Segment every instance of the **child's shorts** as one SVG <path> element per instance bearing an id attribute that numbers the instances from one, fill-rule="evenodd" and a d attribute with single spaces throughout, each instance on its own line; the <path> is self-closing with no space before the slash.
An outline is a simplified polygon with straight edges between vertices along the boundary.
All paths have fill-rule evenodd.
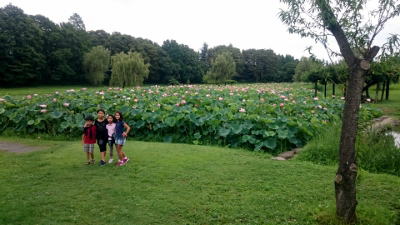
<path id="1" fill-rule="evenodd" d="M 115 138 L 115 144 L 118 145 L 124 145 L 126 141 L 126 138 Z"/>
<path id="2" fill-rule="evenodd" d="M 84 144 L 83 146 L 83 150 L 84 152 L 88 152 L 93 153 L 94 149 L 94 144 Z"/>

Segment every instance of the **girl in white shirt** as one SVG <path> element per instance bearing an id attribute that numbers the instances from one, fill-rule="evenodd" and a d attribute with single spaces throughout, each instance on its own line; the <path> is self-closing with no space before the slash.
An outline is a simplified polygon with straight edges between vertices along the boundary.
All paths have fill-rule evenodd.
<path id="1" fill-rule="evenodd" d="M 108 163 L 112 163 L 113 161 L 113 147 L 115 144 L 115 129 L 116 125 L 114 116 L 112 115 L 108 115 L 107 118 L 108 123 L 107 123 L 106 127 L 108 134 L 108 143 L 110 150 L 110 158 Z"/>

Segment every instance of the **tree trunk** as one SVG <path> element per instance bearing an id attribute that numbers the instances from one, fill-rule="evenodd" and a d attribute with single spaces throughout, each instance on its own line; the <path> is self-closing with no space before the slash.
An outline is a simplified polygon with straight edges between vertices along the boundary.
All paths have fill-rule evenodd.
<path id="1" fill-rule="evenodd" d="M 317 93 L 318 83 L 316 80 L 314 87 L 314 97 L 317 97 Z"/>
<path id="2" fill-rule="evenodd" d="M 389 100 L 389 96 L 390 84 L 390 79 L 388 78 L 386 82 L 386 95 L 385 99 L 388 100 Z"/>
<path id="3" fill-rule="evenodd" d="M 368 86 L 365 90 L 366 96 L 366 98 L 370 98 L 369 89 L 369 88 Z"/>
<path id="4" fill-rule="evenodd" d="M 320 14 L 325 26 L 334 36 L 339 46 L 340 51 L 350 69 L 351 74 L 347 81 L 348 88 L 346 88 L 345 97 L 345 103 L 342 118 L 342 124 L 339 154 L 339 166 L 336 175 L 335 181 L 336 213 L 337 217 L 346 223 L 354 224 L 356 221 L 356 208 L 357 204 L 356 195 L 356 185 L 357 169 L 355 147 L 355 143 L 357 134 L 359 111 L 361 101 L 361 97 L 366 71 L 370 69 L 370 63 L 379 51 L 379 47 L 375 46 L 368 50 L 363 59 L 359 59 L 354 52 L 347 37 L 330 5 L 330 1 L 323 0 L 319 0 L 315 3 L 320 10 Z"/>
<path id="5" fill-rule="evenodd" d="M 324 87 L 324 96 L 326 99 L 327 95 L 327 82 L 325 82 Z"/>
<path id="6" fill-rule="evenodd" d="M 347 86 L 347 82 L 344 83 L 343 92 L 343 97 L 346 97 Z"/>
<path id="7" fill-rule="evenodd" d="M 332 95 L 335 96 L 335 83 L 332 83 Z"/>
<path id="8" fill-rule="evenodd" d="M 356 223 L 356 216 L 355 212 L 357 204 L 356 195 L 356 181 L 357 175 L 356 152 L 355 146 L 358 124 L 358 114 L 360 106 L 365 71 L 359 68 L 355 68 L 348 80 L 348 85 L 343 113 L 340 143 L 340 149 L 339 151 L 340 157 L 339 167 L 336 174 L 335 183 L 336 205 L 336 215 L 348 223 Z"/>
<path id="9" fill-rule="evenodd" d="M 381 97 L 380 101 L 382 102 L 384 98 L 385 89 L 386 83 L 384 80 L 382 87 L 381 93 Z"/>
<path id="10" fill-rule="evenodd" d="M 380 85 L 379 81 L 376 85 L 375 94 L 375 101 L 378 101 L 379 93 Z"/>

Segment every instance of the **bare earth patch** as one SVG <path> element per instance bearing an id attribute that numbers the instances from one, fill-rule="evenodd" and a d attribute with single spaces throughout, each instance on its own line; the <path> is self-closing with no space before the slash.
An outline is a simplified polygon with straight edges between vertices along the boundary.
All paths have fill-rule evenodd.
<path id="1" fill-rule="evenodd" d="M 18 143 L 8 142 L 4 142 L 0 141 L 0 150 L 9 152 L 18 153 L 23 153 L 37 151 L 43 149 L 43 147 L 35 146 L 30 146 Z"/>

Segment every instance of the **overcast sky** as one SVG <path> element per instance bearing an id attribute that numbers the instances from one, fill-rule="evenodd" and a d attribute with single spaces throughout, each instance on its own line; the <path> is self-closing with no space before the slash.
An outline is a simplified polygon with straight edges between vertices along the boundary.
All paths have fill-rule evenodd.
<path id="1" fill-rule="evenodd" d="M 279 9 L 283 7 L 278 0 L 0 0 L 0 6 L 2 7 L 10 3 L 23 9 L 25 13 L 34 15 L 39 14 L 46 16 L 56 23 L 66 22 L 73 13 L 78 13 L 83 19 L 87 30 L 96 30 L 101 29 L 111 33 L 116 31 L 136 37 L 146 38 L 161 44 L 164 40 L 173 39 L 180 43 L 185 44 L 198 51 L 205 41 L 210 47 L 218 45 L 226 45 L 231 44 L 241 49 L 255 48 L 260 49 L 271 49 L 280 54 L 290 54 L 298 58 L 302 56 L 309 56 L 305 50 L 307 46 L 313 45 L 315 54 L 319 57 L 326 58 L 326 53 L 320 46 L 309 39 L 301 39 L 297 34 L 288 34 L 286 26 L 278 18 Z M 400 33 L 400 19 L 390 22 L 378 41 L 382 42 L 385 33 Z"/>

